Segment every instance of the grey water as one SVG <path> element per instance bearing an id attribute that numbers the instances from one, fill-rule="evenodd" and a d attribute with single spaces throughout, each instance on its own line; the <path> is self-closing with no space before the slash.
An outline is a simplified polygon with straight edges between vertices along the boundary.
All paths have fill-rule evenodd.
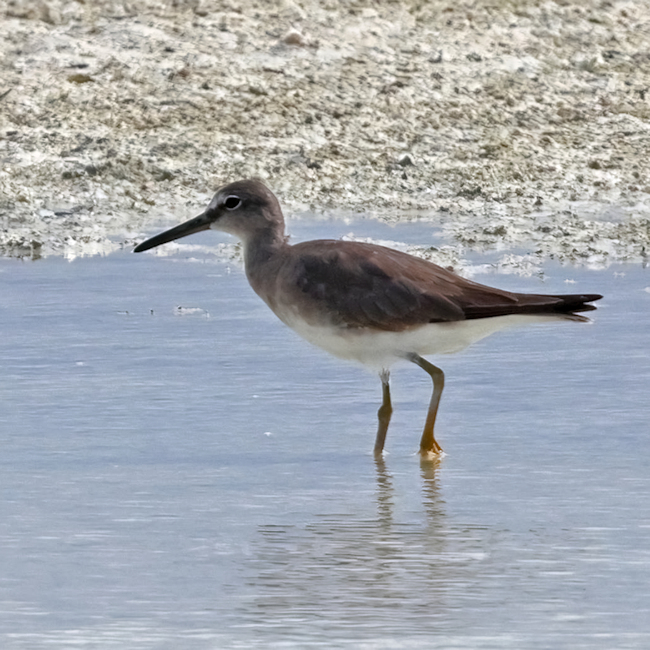
<path id="1" fill-rule="evenodd" d="M 181 250 L 169 257 L 126 252 L 88 259 L 0 260 L 0 647 L 10 650 L 65 648 L 175 649 L 260 648 L 650 648 L 650 273 L 639 266 L 615 266 L 598 272 L 547 264 L 545 279 L 486 274 L 475 279 L 505 288 L 551 293 L 600 292 L 606 295 L 589 324 L 564 322 L 500 332 L 461 354 L 434 359 L 447 373 L 436 435 L 447 454 L 440 462 L 421 462 L 416 452 L 430 393 L 430 379 L 416 366 L 399 367 L 393 374 L 394 415 L 383 463 L 371 455 L 381 390 L 378 378 L 310 347 L 285 328 L 251 291 L 240 267 Z M 298 227 L 303 238 L 321 235 L 322 225 Z"/>

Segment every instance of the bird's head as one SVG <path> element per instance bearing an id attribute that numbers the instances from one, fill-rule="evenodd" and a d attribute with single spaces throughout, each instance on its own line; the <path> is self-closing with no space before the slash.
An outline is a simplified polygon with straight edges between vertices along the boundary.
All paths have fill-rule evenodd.
<path id="1" fill-rule="evenodd" d="M 141 243 L 133 251 L 141 252 L 171 241 L 205 230 L 212 229 L 226 232 L 235 235 L 244 242 L 261 233 L 265 236 L 276 237 L 284 237 L 284 221 L 280 206 L 275 196 L 260 180 L 240 180 L 221 187 L 216 193 L 207 208 L 201 215 L 157 235 Z"/>

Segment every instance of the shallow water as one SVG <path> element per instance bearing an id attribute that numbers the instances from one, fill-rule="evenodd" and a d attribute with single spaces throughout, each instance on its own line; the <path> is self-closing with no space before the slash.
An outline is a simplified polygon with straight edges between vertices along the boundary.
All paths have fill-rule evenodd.
<path id="1" fill-rule="evenodd" d="M 33 263 L 1 259 L 0 399 L 3 406 L 0 467 L 0 646 L 7 649 L 75 648 L 190 649 L 286 647 L 423 648 L 646 648 L 650 646 L 649 361 L 650 273 L 638 267 L 619 267 L 597 272 L 547 266 L 548 280 L 491 275 L 476 279 L 506 288 L 550 292 L 600 291 L 606 295 L 590 324 L 560 323 L 498 333 L 462 354 L 436 359 L 448 376 L 436 433 L 447 455 L 440 463 L 421 463 L 415 453 L 429 398 L 430 379 L 414 365 L 393 372 L 394 416 L 384 462 L 376 463 L 371 454 L 380 389 L 378 378 L 309 347 L 284 328 L 250 290 L 240 268 L 182 252 L 170 257 L 124 253 L 70 262 L 52 258 Z M 322 224 L 302 227 L 301 238 L 321 235 Z"/>

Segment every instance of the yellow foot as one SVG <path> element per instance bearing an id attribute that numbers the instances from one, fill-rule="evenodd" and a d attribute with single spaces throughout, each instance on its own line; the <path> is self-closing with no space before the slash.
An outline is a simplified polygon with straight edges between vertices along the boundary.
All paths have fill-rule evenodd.
<path id="1" fill-rule="evenodd" d="M 437 446 L 437 449 L 433 450 L 428 450 L 420 449 L 419 454 L 423 460 L 438 460 L 442 458 L 447 454 L 443 451 L 441 447 Z"/>

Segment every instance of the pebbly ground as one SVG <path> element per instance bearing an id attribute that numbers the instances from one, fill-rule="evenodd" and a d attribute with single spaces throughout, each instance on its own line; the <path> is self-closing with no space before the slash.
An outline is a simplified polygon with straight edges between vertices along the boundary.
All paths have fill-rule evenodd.
<path id="1" fill-rule="evenodd" d="M 0 0 L 0 254 L 30 257 L 105 253 L 134 242 L 155 225 L 167 226 L 199 212 L 217 185 L 243 177 L 260 176 L 278 195 L 289 213 L 361 214 L 387 220 L 423 219 L 442 229 L 444 250 L 419 251 L 436 259 L 460 259 L 467 251 L 498 250 L 504 263 L 524 271 L 550 257 L 575 264 L 605 265 L 613 261 L 645 262 L 650 241 L 650 5 L 646 0 L 596 1 L 283 0 L 278 2 L 223 0 Z"/>

